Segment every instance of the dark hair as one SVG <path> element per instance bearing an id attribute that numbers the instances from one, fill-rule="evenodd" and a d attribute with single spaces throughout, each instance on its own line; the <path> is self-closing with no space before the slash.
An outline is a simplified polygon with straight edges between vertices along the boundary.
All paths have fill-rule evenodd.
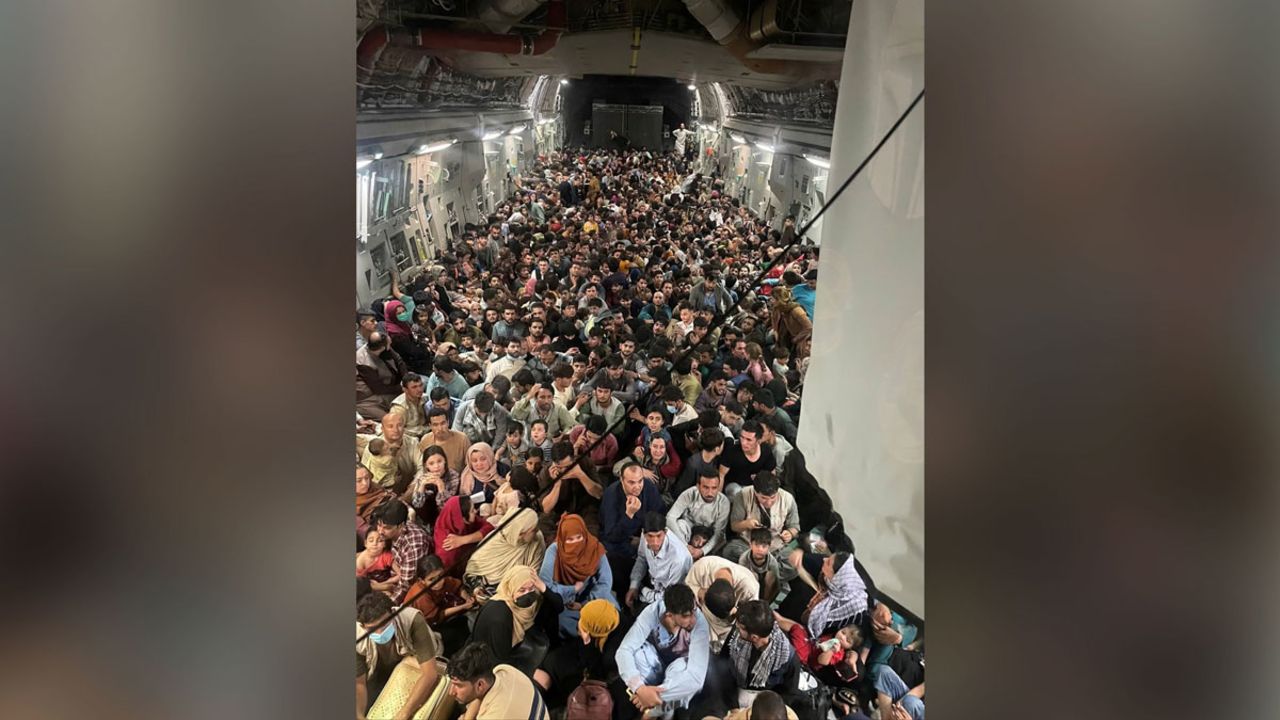
<path id="1" fill-rule="evenodd" d="M 623 367 L 624 363 L 622 356 L 615 353 L 608 356 L 605 361 L 605 366 L 609 368 L 615 369 Z"/>
<path id="2" fill-rule="evenodd" d="M 408 521 L 408 509 L 404 502 L 394 498 L 388 500 L 381 505 L 377 511 L 376 523 L 390 527 L 402 525 Z"/>
<path id="3" fill-rule="evenodd" d="M 771 471 L 763 470 L 757 473 L 752 484 L 756 494 L 768 497 L 777 494 L 779 490 L 779 484 L 776 476 Z"/>
<path id="4" fill-rule="evenodd" d="M 498 374 L 489 383 L 498 393 L 495 398 L 504 396 L 511 390 L 511 379 L 504 375 Z"/>
<path id="5" fill-rule="evenodd" d="M 494 396 L 487 391 L 481 391 L 475 399 L 475 409 L 481 412 L 487 413 L 492 410 L 496 401 Z"/>
<path id="6" fill-rule="evenodd" d="M 704 430 L 713 429 L 719 432 L 720 418 L 718 411 L 714 408 L 705 410 L 698 414 L 697 424 Z"/>
<path id="7" fill-rule="evenodd" d="M 497 663 L 493 652 L 488 645 L 482 642 L 471 642 L 458 651 L 448 663 L 448 674 L 450 678 L 464 682 L 474 682 L 484 678 L 492 683 L 494 679 L 494 668 Z"/>
<path id="8" fill-rule="evenodd" d="M 370 592 L 359 599 L 357 603 L 357 620 L 362 624 L 369 625 L 386 619 L 392 611 L 393 603 L 389 596 L 381 592 Z"/>
<path id="9" fill-rule="evenodd" d="M 422 451 L 422 459 L 424 466 L 427 460 L 427 459 L 435 455 L 438 455 L 444 458 L 447 464 L 449 459 L 445 450 L 442 446 L 434 444 L 429 446 Z"/>
<path id="10" fill-rule="evenodd" d="M 459 509 L 464 517 L 472 511 L 473 503 L 470 495 L 458 495 L 459 499 Z"/>
<path id="11" fill-rule="evenodd" d="M 419 564 L 421 576 L 424 577 L 438 570 L 443 570 L 444 567 L 442 559 L 437 555 L 431 554 L 424 557 Z"/>
<path id="12" fill-rule="evenodd" d="M 436 401 L 450 397 L 447 389 L 442 385 L 437 385 L 430 391 L 429 396 L 431 400 Z M 440 410 L 440 412 L 447 415 L 447 412 Z"/>
<path id="13" fill-rule="evenodd" d="M 672 401 L 683 400 L 684 396 L 682 391 L 678 388 L 673 386 L 668 386 L 663 389 L 661 397 L 663 401 Z"/>
<path id="14" fill-rule="evenodd" d="M 544 453 L 541 447 L 534 447 L 529 449 L 526 459 L 531 459 L 544 460 Z M 543 421 L 534 421 L 537 422 L 541 422 L 546 423 Z"/>
<path id="15" fill-rule="evenodd" d="M 644 514 L 643 527 L 643 533 L 653 533 L 667 530 L 666 518 L 661 512 L 651 511 Z"/>
<path id="16" fill-rule="evenodd" d="M 741 433 L 749 432 L 758 437 L 762 433 L 763 429 L 759 421 L 753 418 L 744 422 L 740 432 Z"/>
<path id="17" fill-rule="evenodd" d="M 447 356 L 435 358 L 433 367 L 436 372 L 443 373 L 453 373 L 456 369 L 456 364 Z"/>
<path id="18" fill-rule="evenodd" d="M 436 407 L 432 407 L 427 413 L 427 423 L 430 424 L 431 419 L 437 417 L 445 417 L 447 420 L 448 414 L 446 410 Z M 438 385 L 436 389 L 442 389 Z M 434 398 L 434 390 L 433 392 L 433 400 Z"/>
<path id="19" fill-rule="evenodd" d="M 567 440 L 562 440 L 552 445 L 551 453 L 551 461 L 557 463 L 566 458 L 573 457 L 574 453 L 574 449 L 572 443 Z"/>
<path id="20" fill-rule="evenodd" d="M 565 378 L 572 377 L 573 373 L 572 365 L 561 361 L 557 361 L 550 367 L 550 373 L 553 378 Z"/>
<path id="21" fill-rule="evenodd" d="M 371 581 L 368 577 L 356 577 L 356 596 L 357 602 L 366 595 L 372 592 Z"/>
<path id="22" fill-rule="evenodd" d="M 691 588 L 682 583 L 677 583 L 666 588 L 663 594 L 663 601 L 666 612 L 678 615 L 684 615 L 695 611 L 695 596 Z"/>
<path id="23" fill-rule="evenodd" d="M 737 611 L 737 620 L 750 634 L 767 637 L 772 633 L 775 623 L 775 619 L 768 605 L 760 600 L 747 600 L 740 604 Z"/>
<path id="24" fill-rule="evenodd" d="M 713 581 L 705 592 L 703 604 L 710 613 L 723 620 L 727 620 L 735 607 L 736 601 L 736 595 L 732 584 L 728 581 L 721 578 Z"/>
<path id="25" fill-rule="evenodd" d="M 681 375 L 688 375 L 692 373 L 692 358 L 687 356 L 682 356 L 673 365 L 673 371 Z"/>
<path id="26" fill-rule="evenodd" d="M 512 375 L 512 380 L 514 384 L 525 386 L 530 386 L 535 384 L 536 380 L 531 370 L 527 368 L 522 368 Z"/>
<path id="27" fill-rule="evenodd" d="M 760 544 L 769 545 L 772 541 L 772 532 L 767 528 L 756 528 L 751 530 L 749 535 L 751 544 Z"/>
<path id="28" fill-rule="evenodd" d="M 771 690 L 766 690 L 759 693 L 754 699 L 751 706 L 749 715 L 752 720 L 788 720 L 787 709 L 781 696 Z"/>
<path id="29" fill-rule="evenodd" d="M 723 444 L 725 439 L 723 433 L 718 426 L 718 419 L 715 427 L 705 427 L 701 429 L 698 435 L 699 450 L 710 451 L 717 449 Z"/>
<path id="30" fill-rule="evenodd" d="M 762 388 L 754 393 L 754 400 L 768 409 L 774 409 L 776 406 L 776 401 L 771 391 L 767 388 Z"/>
<path id="31" fill-rule="evenodd" d="M 708 384 L 721 380 L 726 380 L 728 379 L 722 369 L 716 368 L 709 373 L 707 380 Z"/>
<path id="32" fill-rule="evenodd" d="M 746 370 L 749 364 L 747 359 L 736 356 L 732 356 L 727 360 L 727 364 L 734 370 L 740 373 Z M 748 383 L 743 383 L 744 384 L 738 388 L 740 389 L 746 389 Z"/>
<path id="33" fill-rule="evenodd" d="M 531 494 L 538 492 L 538 482 L 536 477 L 527 469 L 522 465 L 518 465 L 510 471 L 508 479 L 511 486 L 518 491 Z"/>
<path id="34" fill-rule="evenodd" d="M 852 557 L 850 553 L 844 552 L 837 552 L 832 555 L 833 561 L 833 572 L 837 571 Z"/>
<path id="35" fill-rule="evenodd" d="M 356 321 L 358 325 L 364 318 L 371 317 L 376 319 L 377 316 L 372 312 L 364 310 L 357 310 L 356 315 Z"/>
<path id="36" fill-rule="evenodd" d="M 516 433 L 523 434 L 525 428 L 519 421 L 511 420 L 508 425 L 506 434 L 509 435 Z"/>
<path id="37" fill-rule="evenodd" d="M 589 415 L 583 423 L 586 430 L 598 435 L 600 435 L 607 431 L 608 426 L 604 417 L 597 415 Z"/>
<path id="38" fill-rule="evenodd" d="M 719 479 L 719 471 L 717 466 L 708 465 L 701 468 L 698 473 L 698 482 L 705 478 L 714 478 Z"/>
<path id="39" fill-rule="evenodd" d="M 547 421 L 542 419 L 533 419 L 529 424 L 529 428 L 531 431 L 533 427 L 540 424 L 545 428 L 549 430 L 549 427 Z"/>
<path id="40" fill-rule="evenodd" d="M 715 531 L 711 526 L 703 525 L 692 525 L 690 532 L 690 541 L 695 537 L 702 537 L 709 542 L 714 537 Z"/>

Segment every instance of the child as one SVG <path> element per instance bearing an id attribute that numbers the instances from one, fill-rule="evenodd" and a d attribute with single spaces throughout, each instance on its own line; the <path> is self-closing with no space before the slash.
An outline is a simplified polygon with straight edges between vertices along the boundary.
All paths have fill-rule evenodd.
<path id="1" fill-rule="evenodd" d="M 544 453 L 542 449 L 537 447 L 529 448 L 527 459 L 525 461 L 525 467 L 533 476 L 537 477 L 541 471 L 544 460 Z"/>
<path id="2" fill-rule="evenodd" d="M 356 555 L 356 577 L 365 577 L 370 580 L 372 589 L 380 591 L 392 589 L 398 580 L 398 573 L 394 567 L 392 553 L 386 546 L 385 540 L 376 529 L 370 529 L 365 536 L 365 549 Z"/>
<path id="3" fill-rule="evenodd" d="M 369 440 L 367 448 L 368 453 L 371 457 L 364 463 L 372 473 L 375 479 L 386 478 L 389 485 L 396 475 L 396 457 L 391 453 L 386 451 L 386 441 L 380 437 L 376 437 Z"/>
<path id="4" fill-rule="evenodd" d="M 834 633 L 815 640 L 811 638 L 803 624 L 794 622 L 775 613 L 779 626 L 788 636 L 796 652 L 797 658 L 820 678 L 829 684 L 849 685 L 860 677 L 863 665 L 859 650 L 863 644 L 863 636 L 857 625 L 845 626 Z"/>
<path id="5" fill-rule="evenodd" d="M 541 449 L 543 459 L 549 456 L 552 445 L 552 440 L 548 435 L 548 426 L 545 420 L 535 419 L 530 423 L 529 430 L 529 447 Z"/>
<path id="6" fill-rule="evenodd" d="M 435 554 L 424 557 L 420 566 L 423 576 L 410 587 L 405 598 L 414 598 L 411 605 L 420 611 L 430 626 L 440 634 L 445 655 L 454 652 L 464 644 L 469 636 L 468 624 L 464 616 L 467 611 L 476 606 L 476 600 L 467 590 L 460 579 L 452 577 L 444 577 L 445 570 L 441 558 Z"/>
<path id="7" fill-rule="evenodd" d="M 666 440 L 668 448 L 674 447 L 671 435 L 665 428 L 666 422 L 666 414 L 662 409 L 656 408 L 649 411 L 644 417 L 644 425 L 641 430 L 641 434 L 637 439 L 636 448 L 647 448 L 653 437 L 660 437 Z M 634 411 L 637 417 L 639 411 Z"/>
<path id="8" fill-rule="evenodd" d="M 496 453 L 497 461 L 511 467 L 516 467 L 523 464 L 530 446 L 524 439 L 524 426 L 520 422 L 513 420 L 509 423 L 505 441 Z"/>
<path id="9" fill-rule="evenodd" d="M 739 557 L 738 563 L 754 573 L 761 589 L 761 599 L 770 604 L 775 600 L 780 588 L 779 577 L 780 566 L 775 554 L 771 552 L 772 534 L 768 528 L 756 528 L 750 532 L 750 549 Z"/>

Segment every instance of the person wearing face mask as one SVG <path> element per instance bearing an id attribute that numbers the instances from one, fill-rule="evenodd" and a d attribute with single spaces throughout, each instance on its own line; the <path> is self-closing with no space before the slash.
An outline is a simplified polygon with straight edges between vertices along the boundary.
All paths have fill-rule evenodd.
<path id="1" fill-rule="evenodd" d="M 370 334 L 368 343 L 356 351 L 356 408 L 358 415 L 371 420 L 380 420 L 390 409 L 392 401 L 401 393 L 400 382 L 409 371 L 405 362 L 391 346 L 390 342 L 384 333 L 375 331 Z"/>
<path id="2" fill-rule="evenodd" d="M 385 323 L 392 348 L 402 357 L 410 370 L 423 375 L 430 373 L 432 356 L 425 346 L 414 338 L 412 327 L 412 299 L 407 305 L 399 300 L 390 300 L 384 306 Z"/>
<path id="3" fill-rule="evenodd" d="M 526 664 L 536 665 L 543 657 L 531 657 L 534 645 L 545 648 L 547 639 L 556 633 L 557 619 L 565 607 L 559 595 L 549 589 L 531 566 L 513 565 L 505 571 L 496 593 L 484 605 L 475 619 L 470 642 L 483 644 L 490 648 L 496 659 L 519 667 Z M 526 652 L 517 652 L 528 635 L 533 643 Z"/>
<path id="4" fill-rule="evenodd" d="M 600 599 L 617 606 L 612 593 L 612 574 L 603 545 L 588 530 L 582 517 L 575 514 L 565 514 L 560 519 L 556 533 L 556 540 L 548 547 L 539 571 L 539 576 L 551 591 L 559 595 L 566 609 L 558 615 L 561 637 L 572 638 L 578 631 L 580 612 L 587 603 Z"/>
<path id="5" fill-rule="evenodd" d="M 431 697 L 442 673 L 435 660 L 440 653 L 440 640 L 417 609 L 408 606 L 391 618 L 394 607 L 391 598 L 380 592 L 370 592 L 357 603 L 356 644 L 357 669 L 356 680 L 357 719 L 365 716 L 411 718 Z"/>
<path id="6" fill-rule="evenodd" d="M 670 414 L 671 418 L 669 425 L 676 425 L 697 420 L 697 411 L 685 401 L 685 396 L 679 387 L 668 386 L 663 389 L 662 397 L 666 411 Z"/>
<path id="7" fill-rule="evenodd" d="M 464 576 L 465 583 L 481 597 L 492 595 L 508 569 L 514 565 L 537 567 L 541 564 L 545 550 L 545 542 L 538 526 L 538 516 L 532 509 L 516 507 L 511 509 L 502 519 L 489 519 L 496 529 L 475 551 L 467 563 Z"/>

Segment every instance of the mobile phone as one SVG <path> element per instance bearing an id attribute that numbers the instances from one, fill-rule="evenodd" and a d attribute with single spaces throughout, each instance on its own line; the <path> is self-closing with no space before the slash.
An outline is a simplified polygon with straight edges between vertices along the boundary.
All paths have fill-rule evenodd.
<path id="1" fill-rule="evenodd" d="M 470 495 L 470 499 L 473 504 L 480 504 L 486 502 L 486 496 L 483 491 L 479 491 Z"/>

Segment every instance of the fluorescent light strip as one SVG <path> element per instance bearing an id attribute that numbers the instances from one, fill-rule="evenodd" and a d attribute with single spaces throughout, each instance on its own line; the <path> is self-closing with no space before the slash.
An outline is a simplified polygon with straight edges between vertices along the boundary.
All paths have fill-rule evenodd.
<path id="1" fill-rule="evenodd" d="M 820 168 L 827 169 L 831 168 L 829 160 L 807 154 L 804 154 L 804 158 L 811 163 Z"/>

